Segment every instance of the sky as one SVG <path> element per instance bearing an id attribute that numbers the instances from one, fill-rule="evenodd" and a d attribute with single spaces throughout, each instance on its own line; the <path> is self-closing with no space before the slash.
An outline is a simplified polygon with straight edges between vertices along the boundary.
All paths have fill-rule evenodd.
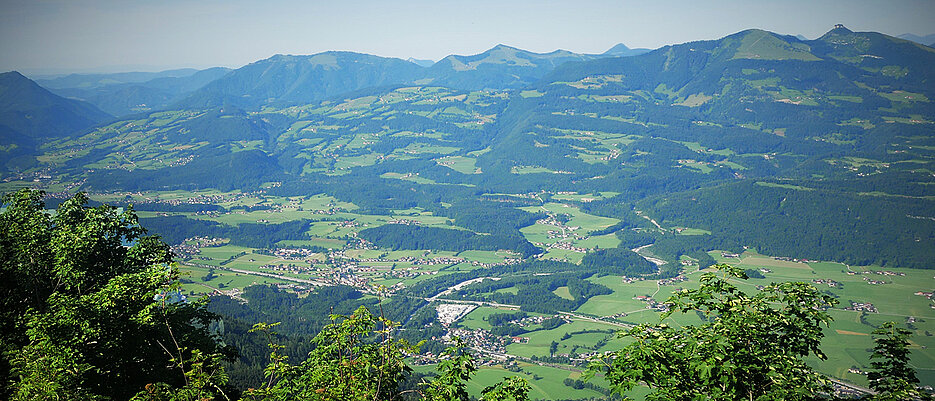
<path id="1" fill-rule="evenodd" d="M 910 33 L 922 36 L 935 33 L 935 0 L 614 0 L 537 1 L 527 0 L 329 0 L 0 0 L 0 71 L 18 70 L 25 73 L 155 71 L 173 68 L 237 67 L 278 54 L 311 54 L 331 50 L 347 50 L 390 57 L 438 60 L 450 54 L 477 54 L 500 43 L 536 52 L 563 49 L 583 53 L 601 53 L 620 42 L 632 48 L 651 48 L 697 40 L 716 39 L 751 27 L 816 39 L 839 22 L 854 31 L 876 31 L 894 35 Z"/>

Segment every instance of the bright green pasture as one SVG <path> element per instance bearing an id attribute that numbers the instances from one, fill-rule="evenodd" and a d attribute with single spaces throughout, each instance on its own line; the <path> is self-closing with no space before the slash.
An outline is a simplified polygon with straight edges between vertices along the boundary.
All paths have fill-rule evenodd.
<path id="1" fill-rule="evenodd" d="M 604 397 L 601 393 L 587 389 L 577 390 L 564 385 L 563 381 L 567 378 L 578 379 L 582 378 L 580 372 L 530 364 L 523 362 L 519 362 L 520 372 L 510 372 L 501 366 L 481 366 L 467 385 L 468 392 L 474 397 L 479 397 L 482 390 L 497 383 L 507 377 L 517 376 L 525 379 L 529 382 L 531 389 L 529 395 L 530 399 L 548 400 L 563 399 L 586 399 L 590 398 L 599 399 Z M 414 367 L 416 372 L 423 373 L 436 374 L 435 366 L 431 365 Z M 601 379 L 597 378 L 591 381 L 606 386 Z"/>

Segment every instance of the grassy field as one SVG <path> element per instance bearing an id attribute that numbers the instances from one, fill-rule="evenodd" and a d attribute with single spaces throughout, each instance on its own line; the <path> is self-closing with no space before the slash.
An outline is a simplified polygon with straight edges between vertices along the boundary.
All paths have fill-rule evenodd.
<path id="1" fill-rule="evenodd" d="M 815 359 L 810 362 L 821 372 L 866 386 L 866 376 L 847 372 L 851 367 L 866 371 L 869 367 L 869 350 L 873 347 L 872 330 L 887 320 L 907 325 L 912 331 L 912 361 L 924 385 L 935 384 L 935 353 L 931 352 L 935 344 L 935 310 L 931 306 L 933 302 L 914 293 L 921 291 L 931 291 L 935 286 L 935 278 L 931 271 L 906 269 L 885 269 L 878 267 L 857 267 L 825 262 L 799 262 L 776 259 L 749 251 L 736 258 L 723 258 L 720 251 L 710 253 L 717 261 L 764 272 L 765 279 L 735 280 L 737 285 L 746 291 L 756 291 L 756 286 L 785 281 L 805 281 L 834 295 L 839 303 L 830 313 L 834 320 L 824 331 L 825 337 L 822 348 L 829 358 L 824 361 Z M 627 313 L 618 320 L 631 323 L 659 323 L 659 313 L 646 308 L 646 303 L 633 298 L 639 295 L 651 296 L 658 301 L 664 301 L 678 288 L 697 288 L 700 271 L 686 273 L 688 280 L 674 285 L 657 287 L 656 282 L 649 280 L 626 283 L 616 276 L 593 277 L 588 279 L 613 289 L 613 294 L 594 297 L 578 308 L 578 312 L 604 316 Z M 516 350 L 527 353 L 540 352 L 557 337 L 542 333 L 536 335 L 535 345 L 524 345 Z M 844 310 L 853 302 L 870 302 L 878 309 L 876 313 Z M 676 314 L 669 318 L 676 324 L 699 324 L 696 316 Z M 827 285 L 827 279 L 836 282 L 834 287 Z M 885 270 L 895 275 L 876 274 Z M 826 280 L 821 283 L 812 280 Z"/>
<path id="2" fill-rule="evenodd" d="M 468 382 L 467 389 L 470 395 L 474 397 L 479 397 L 482 390 L 497 383 L 507 377 L 517 376 L 525 379 L 529 382 L 531 390 L 529 394 L 530 399 L 583 399 L 592 398 L 599 399 L 605 397 L 601 393 L 588 389 L 577 390 L 562 383 L 566 378 L 581 379 L 581 372 L 573 371 L 521 362 L 517 364 L 520 371 L 515 372 L 506 369 L 502 366 L 481 366 L 472 379 Z M 415 367 L 415 372 L 435 374 L 435 365 L 424 365 Z M 600 380 L 594 380 L 600 385 L 607 386 Z"/>

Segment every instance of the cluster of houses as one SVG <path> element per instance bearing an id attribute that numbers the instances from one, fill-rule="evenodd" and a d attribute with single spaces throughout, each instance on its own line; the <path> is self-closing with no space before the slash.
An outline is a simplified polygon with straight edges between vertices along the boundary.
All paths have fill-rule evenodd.
<path id="1" fill-rule="evenodd" d="M 421 222 L 407 219 L 394 219 L 396 220 L 391 220 L 387 221 L 387 224 L 391 224 L 410 225 L 421 225 Z"/>
<path id="2" fill-rule="evenodd" d="M 661 286 L 675 285 L 675 284 L 687 281 L 688 279 L 686 276 L 682 275 L 678 275 L 678 276 L 671 278 L 664 279 L 658 280 L 658 285 Z"/>
<path id="3" fill-rule="evenodd" d="M 428 259 L 412 257 L 407 256 L 398 259 L 399 262 L 406 262 L 411 263 L 414 265 L 424 265 L 428 266 L 441 265 L 449 265 L 461 263 L 465 261 L 465 259 L 460 257 L 437 257 Z"/>
<path id="4" fill-rule="evenodd" d="M 786 261 L 800 263 L 814 263 L 819 262 L 815 260 L 803 259 L 787 257 L 773 257 L 774 260 L 781 261 Z"/>
<path id="5" fill-rule="evenodd" d="M 814 279 L 813 278 L 812 283 L 819 284 L 825 284 L 829 286 L 830 287 L 836 288 L 840 288 L 842 284 L 834 280 L 828 279 Z"/>
<path id="6" fill-rule="evenodd" d="M 572 231 L 579 229 L 579 227 L 569 227 L 557 219 L 555 215 L 550 215 L 545 218 L 537 220 L 536 224 L 556 226 L 562 228 Z"/>
<path id="7" fill-rule="evenodd" d="M 863 277 L 863 280 L 867 282 L 868 284 L 873 285 L 881 285 L 888 284 L 890 283 L 882 280 L 873 280 L 867 277 Z"/>
<path id="8" fill-rule="evenodd" d="M 510 265 L 518 264 L 524 261 L 520 258 L 505 258 L 502 262 L 491 263 L 487 263 L 475 261 L 470 261 L 471 265 L 484 268 L 489 268 L 497 266 Z"/>
<path id="9" fill-rule="evenodd" d="M 608 161 L 616 159 L 620 157 L 621 153 L 618 149 L 613 149 L 608 156 L 605 156 L 600 159 L 602 161 Z M 589 201 L 584 201 L 587 202 Z"/>
<path id="10" fill-rule="evenodd" d="M 557 314 L 552 316 L 527 316 L 519 319 L 513 320 L 509 322 L 517 325 L 521 327 L 529 327 L 533 325 L 540 324 L 547 320 L 555 318 L 559 318 L 566 322 L 570 324 L 571 320 L 565 316 Z"/>
<path id="11" fill-rule="evenodd" d="M 639 295 L 632 298 L 646 303 L 646 309 L 652 309 L 659 312 L 666 312 L 670 309 L 666 304 L 659 302 L 652 297 L 643 295 Z"/>
<path id="12" fill-rule="evenodd" d="M 850 304 L 851 306 L 844 308 L 845 310 L 852 311 L 858 311 L 872 313 L 878 313 L 877 308 L 871 303 L 851 301 Z"/>
<path id="13" fill-rule="evenodd" d="M 266 264 L 261 266 L 260 265 L 260 269 L 266 269 L 274 271 L 286 273 L 301 274 L 310 274 L 318 270 L 309 265 L 283 264 Z"/>
<path id="14" fill-rule="evenodd" d="M 303 259 L 311 256 L 317 253 L 309 249 L 301 248 L 278 248 L 271 251 L 272 255 L 288 260 L 294 260 Z"/>
<path id="15" fill-rule="evenodd" d="M 582 253 L 586 253 L 589 249 L 587 248 L 577 246 L 572 243 L 568 242 L 559 242 L 551 243 L 552 244 L 540 243 L 534 243 L 534 245 L 547 248 L 548 249 L 558 249 L 565 250 Z"/>
<path id="16" fill-rule="evenodd" d="M 502 337 L 491 334 L 488 330 L 478 329 L 451 328 L 442 339 L 444 341 L 450 341 L 456 337 L 460 338 L 468 347 L 482 349 L 488 351 L 502 354 L 506 352 L 506 346 L 514 342 L 513 337 Z"/>
<path id="17" fill-rule="evenodd" d="M 567 227 L 567 229 L 560 230 L 547 230 L 547 239 L 565 239 L 570 238 L 578 240 L 586 239 L 580 235 L 577 234 L 572 231 L 578 229 L 578 227 Z"/>
<path id="18" fill-rule="evenodd" d="M 192 257 L 200 253 L 200 248 L 221 246 L 226 243 L 226 239 L 203 237 L 194 237 L 185 239 L 181 244 L 171 246 L 172 253 L 183 259 Z"/>

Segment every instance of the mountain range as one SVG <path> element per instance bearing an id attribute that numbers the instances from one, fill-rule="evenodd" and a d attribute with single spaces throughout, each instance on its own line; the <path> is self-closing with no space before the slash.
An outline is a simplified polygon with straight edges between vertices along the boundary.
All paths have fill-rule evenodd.
<path id="1" fill-rule="evenodd" d="M 930 34 L 922 36 L 906 33 L 907 34 L 897 35 L 898 38 L 907 40 L 932 47 L 932 44 L 935 44 L 935 34 Z"/>
<path id="2" fill-rule="evenodd" d="M 219 67 L 202 70 L 187 69 L 165 71 L 157 73 L 80 74 L 76 74 L 50 79 L 37 80 L 38 84 L 63 97 L 88 102 L 110 114 L 118 116 L 164 109 L 170 105 L 179 101 L 187 95 L 228 73 L 230 69 Z"/>
<path id="3" fill-rule="evenodd" d="M 630 56 L 645 53 L 649 49 L 630 49 L 621 43 L 599 55 L 586 55 L 563 51 L 539 54 L 501 45 L 480 54 L 471 56 L 449 56 L 439 61 L 410 59 L 404 62 L 400 60 L 347 52 L 330 52 L 307 56 L 278 55 L 238 69 L 231 77 L 224 77 L 233 70 L 223 68 L 170 70 L 156 73 L 142 72 L 107 74 L 75 74 L 37 79 L 38 84 L 63 97 L 87 102 L 112 115 L 121 116 L 176 107 L 193 107 L 228 104 L 251 108 L 267 103 L 292 104 L 320 100 L 328 96 L 374 86 L 415 83 L 440 85 L 468 89 L 515 89 L 531 83 L 566 61 L 580 61 L 598 58 Z M 277 87 L 276 81 L 288 83 L 289 87 Z"/>
<path id="4" fill-rule="evenodd" d="M 695 227 L 714 233 L 693 246 L 720 249 L 742 243 L 776 254 L 820 259 L 925 267 L 935 248 L 935 228 L 927 219 L 935 214 L 935 49 L 875 32 L 854 32 L 839 26 L 814 41 L 752 29 L 714 40 L 668 46 L 629 57 L 624 46 L 603 54 L 534 53 L 502 45 L 473 56 L 449 56 L 427 67 L 399 59 L 337 51 L 305 56 L 279 55 L 230 71 L 199 72 L 190 75 L 154 78 L 193 81 L 201 73 L 222 75 L 158 111 L 146 112 L 81 131 L 108 118 L 86 103 L 58 98 L 18 74 L 5 74 L 24 89 L 3 92 L 4 138 L 71 135 L 6 165 L 8 180 L 39 172 L 90 190 L 234 189 L 280 181 L 282 193 L 328 193 L 371 210 L 422 208 L 436 214 L 455 213 L 441 204 L 485 205 L 483 194 L 531 194 L 544 190 L 617 194 L 585 206 L 592 213 L 624 220 L 635 210 L 654 216 L 662 225 Z M 56 115 L 19 113 L 10 109 L 44 110 L 39 96 L 62 107 Z M 28 128 L 38 121 L 55 122 L 57 129 Z M 799 231 L 803 225 L 821 224 L 821 229 Z M 419 176 L 418 182 L 386 178 Z"/>

